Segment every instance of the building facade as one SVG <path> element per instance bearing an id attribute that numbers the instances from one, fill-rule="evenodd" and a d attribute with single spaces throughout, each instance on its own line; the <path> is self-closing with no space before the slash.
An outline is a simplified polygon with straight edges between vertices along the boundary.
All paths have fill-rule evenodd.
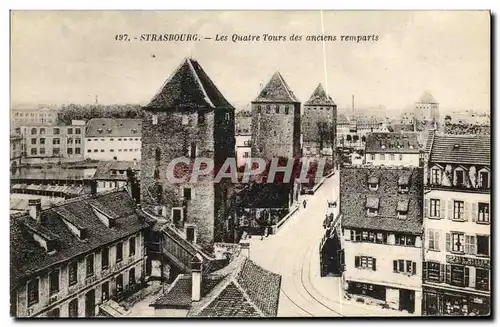
<path id="1" fill-rule="evenodd" d="M 21 164 L 21 160 L 24 152 L 24 145 L 23 138 L 19 133 L 15 132 L 11 132 L 10 137 L 10 165 L 11 169 L 15 169 L 17 167 Z"/>
<path id="2" fill-rule="evenodd" d="M 62 203 L 41 211 L 41 202 L 36 199 L 30 200 L 29 214 L 21 214 L 11 217 L 11 315 L 15 317 L 90 317 L 99 315 L 101 306 L 110 300 L 118 300 L 143 282 L 145 277 L 144 229 L 149 226 L 136 210 L 134 201 L 124 190 L 110 193 L 84 197 Z"/>
<path id="3" fill-rule="evenodd" d="M 394 133 L 372 133 L 367 136 L 365 151 L 365 163 L 370 165 L 379 166 L 383 165 L 388 166 L 412 166 L 416 167 L 420 166 L 420 147 L 416 134 Z"/>
<path id="4" fill-rule="evenodd" d="M 98 164 L 95 173 L 93 177 L 97 184 L 97 192 L 103 192 L 127 186 L 127 182 L 129 181 L 129 177 L 127 175 L 127 170 L 131 168 L 135 175 L 139 180 L 140 176 L 140 164 L 136 162 L 122 161 L 103 161 Z"/>
<path id="5" fill-rule="evenodd" d="M 11 113 L 11 121 L 13 125 L 18 126 L 38 126 L 42 125 L 46 126 L 57 125 L 57 110 L 46 108 L 47 107 L 39 109 L 13 109 Z"/>
<path id="6" fill-rule="evenodd" d="M 419 315 L 421 311 L 422 285 L 422 235 L 423 177 L 422 168 L 404 167 L 376 167 L 363 166 L 359 167 L 345 167 L 340 170 L 340 207 L 343 256 L 345 265 L 343 276 L 345 290 L 348 297 L 361 298 L 364 303 L 379 304 L 397 310 L 402 310 Z"/>
<path id="7" fill-rule="evenodd" d="M 85 158 L 104 161 L 110 161 L 114 160 L 121 161 L 139 161 L 141 158 L 141 151 L 142 119 L 125 119 L 103 118 L 94 118 L 87 122 L 85 145 Z"/>
<path id="8" fill-rule="evenodd" d="M 329 149 L 330 154 L 334 152 L 336 142 L 337 112 L 337 107 L 333 100 L 325 91 L 321 82 L 314 91 L 309 99 L 304 105 L 303 115 L 301 121 L 301 129 L 303 140 L 303 144 L 304 154 L 323 154 L 325 149 Z"/>
<path id="9" fill-rule="evenodd" d="M 56 159 L 69 159 L 77 161 L 83 159 L 85 134 L 85 126 L 83 121 L 73 121 L 71 126 L 21 126 L 21 132 L 23 135 L 26 158 L 35 159 L 47 160 L 51 158 Z"/>
<path id="10" fill-rule="evenodd" d="M 234 108 L 223 96 L 202 68 L 198 62 L 192 59 L 185 59 L 178 67 L 149 104 L 144 107 L 141 170 L 141 203 L 156 207 L 157 212 L 172 220 L 176 227 L 191 241 L 201 244 L 207 244 L 214 241 L 233 241 L 235 233 L 235 218 L 231 208 L 231 200 L 234 188 L 229 179 L 223 179 L 217 183 L 212 182 L 212 176 L 203 175 L 190 182 L 189 165 L 194 164 L 197 157 L 212 158 L 216 172 L 228 158 L 235 159 L 235 142 L 234 138 L 235 124 Z M 175 176 L 182 180 L 178 183 L 168 178 L 169 166 L 173 160 L 182 157 L 187 161 L 175 166 L 180 175 Z"/>
<path id="11" fill-rule="evenodd" d="M 429 141 L 429 154 L 426 161 L 424 221 L 425 234 L 423 290 L 424 294 L 423 309 L 425 315 L 489 315 L 491 306 L 490 294 L 491 286 L 491 215 L 491 202 L 490 198 L 491 182 L 491 141 L 489 137 L 478 136 L 433 135 Z"/>
<path id="12" fill-rule="evenodd" d="M 414 109 L 414 119 L 419 122 L 426 122 L 431 124 L 440 123 L 439 104 L 431 94 L 430 92 L 426 91 L 423 94 L 415 104 Z"/>

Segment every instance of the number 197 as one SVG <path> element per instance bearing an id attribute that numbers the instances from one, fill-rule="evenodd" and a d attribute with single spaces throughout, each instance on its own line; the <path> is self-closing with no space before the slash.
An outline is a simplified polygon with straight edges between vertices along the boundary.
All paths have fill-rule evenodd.
<path id="1" fill-rule="evenodd" d="M 128 34 L 118 34 L 115 36 L 115 40 L 118 41 L 129 41 Z"/>

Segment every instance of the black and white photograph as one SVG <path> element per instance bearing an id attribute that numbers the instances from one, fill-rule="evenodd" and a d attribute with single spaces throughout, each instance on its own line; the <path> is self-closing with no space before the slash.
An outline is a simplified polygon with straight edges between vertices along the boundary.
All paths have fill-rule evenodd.
<path id="1" fill-rule="evenodd" d="M 144 10 L 10 10 L 10 263 L 10 316 L 14 318 L 353 318 L 491 317 L 492 285 L 491 190 L 492 186 L 491 123 L 491 13 L 487 10 L 408 10 L 404 11 L 306 10 L 302 11 Z"/>

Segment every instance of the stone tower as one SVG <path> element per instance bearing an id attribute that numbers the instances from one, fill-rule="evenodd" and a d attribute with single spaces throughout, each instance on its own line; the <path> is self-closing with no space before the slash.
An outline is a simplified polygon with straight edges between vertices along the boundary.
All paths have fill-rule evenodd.
<path id="1" fill-rule="evenodd" d="M 415 103 L 414 114 L 415 120 L 421 122 L 427 122 L 432 124 L 436 123 L 440 123 L 439 118 L 440 120 L 439 109 L 439 103 L 435 99 L 429 91 L 425 91 L 418 101 Z"/>
<path id="2" fill-rule="evenodd" d="M 322 149 L 331 148 L 334 152 L 336 141 L 336 125 L 337 107 L 332 98 L 326 94 L 321 82 L 314 91 L 309 99 L 304 105 L 304 111 L 302 119 L 303 147 L 309 150 L 310 148 L 312 153 L 320 153 Z"/>
<path id="3" fill-rule="evenodd" d="M 232 242 L 234 238 L 234 216 L 231 201 L 234 189 L 229 179 L 224 179 L 215 184 L 209 176 L 199 178 L 191 183 L 188 173 L 186 181 L 181 182 L 173 181 L 167 177 L 167 168 L 174 159 L 183 157 L 190 163 L 176 165 L 177 171 L 183 170 L 189 172 L 189 165 L 194 163 L 196 158 L 208 158 L 214 161 L 215 167 L 219 167 L 228 158 L 235 158 L 234 122 L 234 108 L 223 96 L 196 60 L 192 59 L 185 59 L 164 84 L 148 105 L 143 108 L 144 112 L 142 124 L 141 197 L 142 206 L 151 208 L 172 221 L 179 230 L 189 240 L 204 245 L 213 242 Z"/>
<path id="4" fill-rule="evenodd" d="M 251 104 L 252 110 L 252 156 L 269 160 L 274 157 L 296 158 L 301 156 L 300 131 L 300 103 L 291 90 L 279 72 L 276 72 L 257 97 Z"/>

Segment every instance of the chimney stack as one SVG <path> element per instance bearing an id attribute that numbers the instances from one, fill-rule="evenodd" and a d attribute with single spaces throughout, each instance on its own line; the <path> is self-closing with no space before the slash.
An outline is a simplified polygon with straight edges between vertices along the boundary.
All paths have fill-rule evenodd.
<path id="1" fill-rule="evenodd" d="M 249 240 L 245 239 L 239 242 L 239 244 L 241 248 L 241 255 L 246 257 L 249 258 L 250 256 L 250 245 Z"/>
<path id="2" fill-rule="evenodd" d="M 39 198 L 35 198 L 37 199 L 30 199 L 28 200 L 29 208 L 29 213 L 31 217 L 39 223 L 41 223 L 41 199 Z"/>
<path id="3" fill-rule="evenodd" d="M 91 181 L 91 194 L 92 196 L 96 195 L 97 191 L 97 181 L 93 179 Z"/>
<path id="4" fill-rule="evenodd" d="M 192 282 L 192 302 L 196 302 L 201 300 L 201 288 L 202 278 L 201 274 L 202 270 L 202 258 L 199 253 L 191 259 L 190 266 L 191 266 Z"/>

